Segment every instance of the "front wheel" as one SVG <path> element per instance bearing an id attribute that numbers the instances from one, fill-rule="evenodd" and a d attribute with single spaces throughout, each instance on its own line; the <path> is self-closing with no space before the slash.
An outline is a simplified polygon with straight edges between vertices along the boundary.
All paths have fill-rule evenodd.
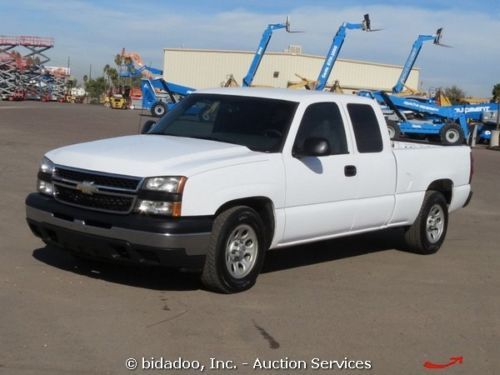
<path id="1" fill-rule="evenodd" d="M 423 203 L 420 212 L 412 226 L 407 229 L 404 236 L 404 239 L 408 249 L 420 254 L 432 254 L 437 252 L 441 246 L 446 236 L 448 221 L 448 209 L 446 199 L 440 192 L 434 191 L 427 191 L 425 195 Z"/>
<path id="2" fill-rule="evenodd" d="M 463 144 L 464 142 L 464 133 L 462 129 L 458 124 L 454 123 L 447 123 L 441 128 L 440 132 L 440 136 L 442 144 L 448 145 Z"/>
<path id="3" fill-rule="evenodd" d="M 246 206 L 236 206 L 226 210 L 217 216 L 214 222 L 205 263 L 201 278 L 203 284 L 209 289 L 223 293 L 234 293 L 243 291 L 252 287 L 255 283 L 264 261 L 266 243 L 264 233 L 264 226 L 261 218 L 255 210 Z"/>
<path id="4" fill-rule="evenodd" d="M 388 122 L 387 120 L 387 127 L 390 139 L 393 140 L 398 140 L 400 137 L 400 129 L 398 123 L 394 121 L 389 120 Z"/>
<path id="5" fill-rule="evenodd" d="M 161 102 L 156 102 L 151 108 L 151 114 L 155 117 L 161 117 L 166 114 L 167 110 L 167 108 L 166 104 L 160 101 Z"/>

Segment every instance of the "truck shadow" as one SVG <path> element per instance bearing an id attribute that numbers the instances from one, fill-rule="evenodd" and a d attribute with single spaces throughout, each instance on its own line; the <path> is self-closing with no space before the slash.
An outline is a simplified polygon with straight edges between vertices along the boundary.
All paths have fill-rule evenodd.
<path id="1" fill-rule="evenodd" d="M 402 233 L 401 229 L 388 229 L 382 231 L 366 233 L 353 236 L 340 238 L 280 249 L 272 250 L 267 253 L 262 273 L 274 272 L 282 270 L 305 266 L 368 254 L 381 251 L 393 249 L 403 250 Z"/>
<path id="2" fill-rule="evenodd" d="M 146 266 L 108 263 L 77 258 L 73 256 L 65 251 L 53 246 L 45 246 L 45 247 L 34 250 L 32 255 L 35 259 L 48 265 L 66 271 L 81 275 L 114 283 L 148 289 L 155 290 L 163 290 L 182 291 L 197 290 L 202 287 L 200 283 L 198 273 L 194 272 L 183 272 L 179 270 L 162 267 Z"/>
<path id="3" fill-rule="evenodd" d="M 204 289 L 199 280 L 199 271 L 178 270 L 151 266 L 142 266 L 123 264 L 106 263 L 75 258 L 70 254 L 56 247 L 46 246 L 33 251 L 33 257 L 39 261 L 56 268 L 77 274 L 114 283 L 154 290 L 163 290 L 184 291 Z M 269 251 L 266 255 L 265 263 L 262 272 L 267 273 L 305 266 L 368 254 L 391 249 L 401 249 L 401 230 L 393 229 L 314 243 Z"/>

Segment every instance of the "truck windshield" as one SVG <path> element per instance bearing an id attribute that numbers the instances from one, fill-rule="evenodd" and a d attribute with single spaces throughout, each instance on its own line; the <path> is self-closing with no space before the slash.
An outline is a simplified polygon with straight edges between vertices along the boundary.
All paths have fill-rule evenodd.
<path id="1" fill-rule="evenodd" d="M 266 152 L 281 152 L 285 140 L 298 103 L 289 101 L 264 98 L 209 94 L 191 94 L 183 100 L 171 111 L 164 116 L 151 130 L 148 134 L 166 135 L 210 140 L 241 145 L 255 151 Z"/>

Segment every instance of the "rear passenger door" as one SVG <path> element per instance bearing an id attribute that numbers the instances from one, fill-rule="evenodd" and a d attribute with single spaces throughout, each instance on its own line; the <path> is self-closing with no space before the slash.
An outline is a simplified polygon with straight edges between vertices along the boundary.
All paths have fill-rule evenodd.
<path id="1" fill-rule="evenodd" d="M 292 243 L 314 237 L 319 238 L 350 231 L 353 223 L 354 213 L 352 205 L 358 190 L 356 178 L 349 173 L 352 162 L 352 157 L 350 147 L 344 125 L 345 119 L 338 105 L 333 102 L 322 102 L 309 105 L 305 110 L 297 133 L 294 142 L 292 153 L 299 154 L 307 138 L 316 137 L 324 138 L 329 142 L 331 151 L 329 155 L 318 157 L 302 157 L 287 155 L 284 158 L 286 177 L 286 206 L 285 210 L 286 220 L 283 242 Z"/>
<path id="2" fill-rule="evenodd" d="M 368 104 L 350 103 L 346 107 L 353 128 L 355 144 L 355 165 L 357 172 L 356 201 L 353 207 L 355 212 L 353 230 L 360 230 L 384 226 L 389 220 L 393 211 L 395 199 L 394 195 L 396 187 L 396 163 L 388 137 L 382 137 L 379 121 L 372 106 Z M 382 131 L 386 131 L 385 127 Z"/>

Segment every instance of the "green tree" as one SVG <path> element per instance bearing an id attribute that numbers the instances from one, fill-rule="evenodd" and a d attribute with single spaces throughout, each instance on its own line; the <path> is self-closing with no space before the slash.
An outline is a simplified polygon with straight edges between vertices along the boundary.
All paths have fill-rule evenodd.
<path id="1" fill-rule="evenodd" d="M 451 102 L 453 104 L 460 104 L 462 100 L 466 97 L 464 90 L 455 85 L 453 85 L 453 86 L 445 88 L 444 91 L 445 94 Z"/>
<path id="2" fill-rule="evenodd" d="M 493 94 L 492 101 L 495 102 L 500 101 L 500 83 L 496 83 L 498 84 L 495 84 L 492 90 L 492 96 Z"/>
<path id="3" fill-rule="evenodd" d="M 121 83 L 121 76 L 120 78 L 116 68 L 110 67 L 107 72 L 107 74 L 110 84 L 111 85 L 115 87 L 119 86 Z"/>
<path id="4" fill-rule="evenodd" d="M 108 86 L 107 85 L 105 77 L 97 77 L 99 78 L 87 80 L 85 83 L 85 89 L 87 92 L 90 98 L 96 100 L 103 94 L 104 94 Z"/>
<path id="5" fill-rule="evenodd" d="M 123 65 L 124 61 L 124 58 L 122 54 L 117 54 L 114 59 L 115 64 L 118 66 Z"/>

